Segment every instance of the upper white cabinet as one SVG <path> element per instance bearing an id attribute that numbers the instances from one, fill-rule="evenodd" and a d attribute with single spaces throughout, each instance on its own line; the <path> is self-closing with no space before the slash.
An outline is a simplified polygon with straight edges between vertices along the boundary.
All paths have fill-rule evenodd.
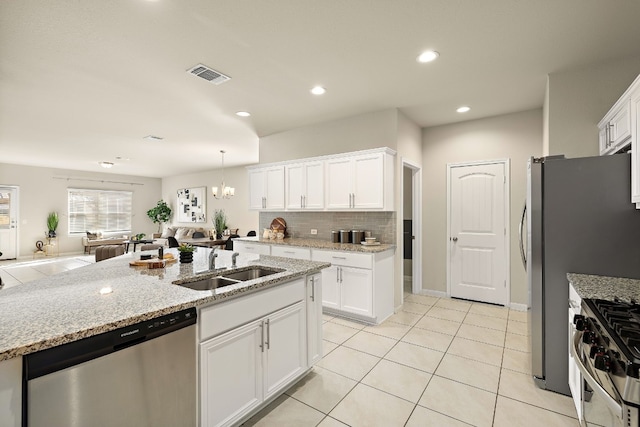
<path id="1" fill-rule="evenodd" d="M 630 144 L 631 132 L 631 125 L 630 102 L 628 98 L 619 100 L 599 124 L 599 132 L 600 154 L 603 155 L 612 154 L 617 152 L 626 146 Z"/>
<path id="2" fill-rule="evenodd" d="M 349 156 L 327 160 L 327 209 L 334 210 L 354 209 L 361 210 L 393 210 L 392 196 L 393 192 L 393 157 L 386 152 L 375 152 L 367 154 Z"/>
<path id="3" fill-rule="evenodd" d="M 310 161 L 286 165 L 285 166 L 286 210 L 320 210 L 324 209 L 324 161 Z"/>
<path id="4" fill-rule="evenodd" d="M 250 195 L 249 208 L 259 210 L 283 210 L 285 206 L 284 181 L 284 166 L 269 166 L 267 167 L 253 168 L 249 170 L 249 193 Z"/>
<path id="5" fill-rule="evenodd" d="M 598 125 L 599 129 L 600 151 L 601 155 L 613 154 L 630 145 L 631 149 L 631 202 L 636 203 L 636 207 L 640 209 L 640 154 L 639 150 L 640 128 L 640 74 L 615 104 Z"/>
<path id="6" fill-rule="evenodd" d="M 249 168 L 250 200 L 250 208 L 262 210 L 307 210 L 330 211 L 353 210 L 365 211 L 369 210 L 386 211 L 393 211 L 394 167 L 395 151 L 388 148 L 376 149 L 272 164 Z M 284 183 L 282 197 L 276 197 L 268 192 L 277 194 L 275 182 L 281 179 Z"/>

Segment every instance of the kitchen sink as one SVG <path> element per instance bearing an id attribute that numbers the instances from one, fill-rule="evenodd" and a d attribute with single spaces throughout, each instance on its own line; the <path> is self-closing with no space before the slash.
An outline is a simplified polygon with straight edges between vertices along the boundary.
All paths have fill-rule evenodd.
<path id="1" fill-rule="evenodd" d="M 223 278 L 227 279 L 231 279 L 241 281 L 246 281 L 255 279 L 278 273 L 284 270 L 276 271 L 278 270 L 270 270 L 259 267 L 252 267 L 252 268 L 231 273 L 224 274 Z"/>
<path id="2" fill-rule="evenodd" d="M 204 290 L 211 290 L 235 284 L 239 282 L 238 280 L 231 280 L 227 278 L 221 277 L 211 277 L 195 281 L 183 283 L 178 284 L 178 285 L 192 289 L 201 291 Z"/>

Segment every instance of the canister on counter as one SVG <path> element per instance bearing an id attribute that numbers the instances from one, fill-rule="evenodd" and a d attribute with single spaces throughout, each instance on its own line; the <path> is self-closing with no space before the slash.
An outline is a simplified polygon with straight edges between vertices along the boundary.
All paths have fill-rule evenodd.
<path id="1" fill-rule="evenodd" d="M 340 243 L 351 243 L 350 239 L 351 235 L 350 231 L 348 230 L 341 230 L 339 231 L 340 235 Z"/>
<path id="2" fill-rule="evenodd" d="M 336 230 L 332 230 L 331 233 L 331 239 L 332 243 L 340 243 L 340 232 Z"/>
<path id="3" fill-rule="evenodd" d="M 364 241 L 364 231 L 362 230 L 351 230 L 351 242 L 355 244 L 358 244 Z"/>

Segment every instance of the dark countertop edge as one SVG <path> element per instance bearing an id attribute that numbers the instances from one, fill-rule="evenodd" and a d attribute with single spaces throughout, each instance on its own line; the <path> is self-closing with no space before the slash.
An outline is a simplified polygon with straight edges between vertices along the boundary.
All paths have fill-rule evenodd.
<path id="1" fill-rule="evenodd" d="M 304 270 L 291 272 L 285 276 L 269 280 L 269 276 L 259 279 L 253 279 L 263 281 L 238 288 L 234 288 L 231 292 L 227 292 L 199 297 L 189 302 L 173 305 L 169 305 L 164 308 L 133 316 L 114 322 L 81 330 L 57 337 L 48 338 L 22 346 L 13 348 L 0 352 L 0 362 L 51 348 L 93 336 L 108 332 L 140 322 L 146 321 L 162 315 L 169 314 L 193 307 L 208 306 L 231 300 L 254 293 L 264 289 L 269 289 L 307 275 L 318 273 L 324 268 L 328 267 L 332 264 L 316 262 L 319 266 Z M 197 292 L 211 292 L 209 291 L 193 291 Z"/>
<path id="2" fill-rule="evenodd" d="M 322 250 L 331 250 L 347 252 L 362 253 L 377 253 L 396 248 L 396 245 L 382 243 L 379 245 L 371 245 L 335 243 L 318 239 L 302 239 L 289 237 L 281 240 L 275 239 L 269 239 L 250 237 L 242 237 L 233 239 L 235 240 L 253 243 L 269 245 L 277 245 L 299 247 Z"/>

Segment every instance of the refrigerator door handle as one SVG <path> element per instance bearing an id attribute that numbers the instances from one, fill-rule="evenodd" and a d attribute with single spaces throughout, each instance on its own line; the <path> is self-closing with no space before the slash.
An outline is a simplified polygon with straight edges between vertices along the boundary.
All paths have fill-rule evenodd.
<path id="1" fill-rule="evenodd" d="M 526 223 L 527 210 L 526 201 L 523 208 L 521 219 L 519 226 L 519 239 L 520 253 L 523 265 L 526 271 L 527 266 L 526 251 L 524 244 L 524 227 Z"/>

